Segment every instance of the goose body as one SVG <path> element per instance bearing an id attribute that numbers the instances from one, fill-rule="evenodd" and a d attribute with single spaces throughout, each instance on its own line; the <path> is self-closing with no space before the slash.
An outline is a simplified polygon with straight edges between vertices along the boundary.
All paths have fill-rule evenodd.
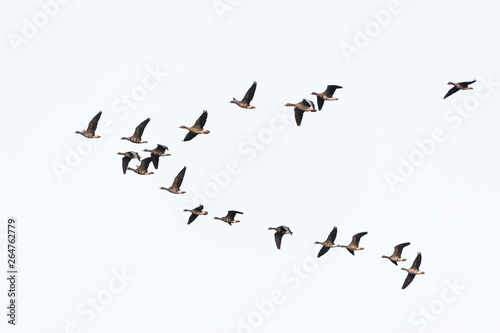
<path id="1" fill-rule="evenodd" d="M 340 246 L 343 247 L 347 249 L 352 255 L 356 255 L 354 253 L 354 251 L 358 250 L 362 250 L 365 248 L 359 247 L 359 242 L 361 238 L 362 237 L 368 233 L 366 232 L 362 232 L 355 234 L 352 238 L 352 240 L 350 244 L 348 245 L 344 245 Z"/>
<path id="2" fill-rule="evenodd" d="M 315 244 L 318 244 L 323 245 L 319 252 L 317 256 L 318 258 L 322 256 L 329 251 L 330 248 L 341 247 L 341 245 L 338 245 L 334 243 L 337 235 L 337 227 L 334 227 L 333 229 L 328 236 L 328 238 L 323 242 L 316 241 Z"/>
<path id="3" fill-rule="evenodd" d="M 98 122 L 102 114 L 102 111 L 99 111 L 92 119 L 89 123 L 87 129 L 84 131 L 77 131 L 74 133 L 80 134 L 88 138 L 100 138 L 100 136 L 94 134 L 97 128 Z"/>
<path id="4" fill-rule="evenodd" d="M 150 157 L 143 159 L 140 165 L 136 169 L 130 168 L 132 167 L 127 167 L 127 170 L 131 170 L 141 175 L 148 175 L 155 174 L 152 172 L 148 172 L 147 168 L 148 169 L 150 162 L 151 164 L 152 158 Z"/>
<path id="5" fill-rule="evenodd" d="M 256 106 L 251 106 L 250 103 L 252 100 L 254 96 L 256 88 L 257 83 L 255 80 L 250 88 L 249 88 L 244 97 L 241 101 L 239 101 L 234 98 L 229 102 L 235 104 L 242 108 L 250 109 L 254 109 L 255 107 Z"/>
<path id="6" fill-rule="evenodd" d="M 183 141 L 189 141 L 195 137 L 199 134 L 208 134 L 211 132 L 208 130 L 203 129 L 204 126 L 206 122 L 208 116 L 208 112 L 204 110 L 201 116 L 200 116 L 192 127 L 187 127 L 183 125 L 179 127 L 185 129 L 189 131 L 187 135 L 185 137 Z"/>
<path id="7" fill-rule="evenodd" d="M 463 82 L 452 83 L 454 82 L 448 82 L 449 85 L 453 85 L 453 86 L 447 93 L 444 97 L 443 99 L 444 99 L 460 90 L 469 90 L 474 88 L 468 86 L 473 83 L 477 81 L 475 80 L 471 81 Z"/>
<path id="8" fill-rule="evenodd" d="M 138 153 L 133 151 L 129 151 L 129 152 L 122 153 L 120 152 L 116 154 L 125 156 L 122 159 L 122 166 L 123 174 L 127 174 L 126 173 L 130 160 L 135 158 L 136 159 L 141 160 L 141 158 Z"/>
<path id="9" fill-rule="evenodd" d="M 402 243 L 395 246 L 393 254 L 390 256 L 384 256 L 383 254 L 382 258 L 386 258 L 390 260 L 391 262 L 397 266 L 397 262 L 400 261 L 406 261 L 406 259 L 405 258 L 401 258 L 401 255 L 404 247 L 405 247 L 411 244 L 408 242 L 404 243 Z"/>
<path id="10" fill-rule="evenodd" d="M 185 174 L 186 168 L 185 166 L 177 175 L 174 180 L 170 188 L 163 187 L 159 188 L 165 190 L 166 190 L 172 193 L 177 194 L 183 194 L 187 192 L 180 190 L 180 187 L 182 183 Z"/>
<path id="11" fill-rule="evenodd" d="M 142 140 L 142 135 L 147 124 L 149 123 L 150 119 L 151 118 L 147 118 L 147 119 L 140 123 L 136 128 L 134 132 L 133 136 L 129 137 L 124 137 L 120 138 L 123 140 L 127 140 L 134 143 L 147 143 L 147 141 Z"/>
<path id="12" fill-rule="evenodd" d="M 296 122 L 297 126 L 300 126 L 303 116 L 304 112 L 308 111 L 311 112 L 316 112 L 315 106 L 313 102 L 309 100 L 305 99 L 304 98 L 301 102 L 293 104 L 294 103 L 287 103 L 283 106 L 289 106 L 294 107 L 295 117 Z"/>
<path id="13" fill-rule="evenodd" d="M 293 235 L 293 233 L 290 229 L 289 227 L 282 225 L 283 226 L 275 227 L 269 227 L 268 230 L 274 230 L 276 231 L 274 235 L 277 248 L 280 249 L 282 238 L 284 234 L 288 234 Z"/>
<path id="14" fill-rule="evenodd" d="M 156 169 L 158 169 L 159 163 L 159 157 L 162 156 L 171 156 L 171 154 L 164 152 L 169 149 L 168 148 L 167 146 L 159 144 L 156 145 L 158 146 L 154 149 L 153 150 L 145 149 L 142 151 L 148 152 L 152 153 L 151 154 L 152 161 L 155 168 Z"/>
<path id="15" fill-rule="evenodd" d="M 340 89 L 343 87 L 336 85 L 328 85 L 326 89 L 323 93 L 320 93 L 312 92 L 311 95 L 316 95 L 317 97 L 318 109 L 321 111 L 325 100 L 338 100 L 338 98 L 334 97 L 333 96 L 333 95 L 336 90 L 336 89 Z"/>
<path id="16" fill-rule="evenodd" d="M 230 225 L 232 225 L 232 223 L 236 223 L 240 222 L 239 220 L 235 220 L 235 215 L 238 214 L 242 214 L 244 213 L 237 211 L 231 210 L 229 211 L 228 211 L 227 215 L 221 218 L 222 217 L 214 217 L 214 219 L 220 220 L 229 224 Z"/>
<path id="17" fill-rule="evenodd" d="M 400 268 L 408 272 L 408 274 L 406 278 L 402 287 L 402 289 L 405 289 L 413 280 L 415 276 L 421 274 L 425 274 L 425 272 L 419 270 L 419 267 L 421 263 L 421 254 L 419 251 L 414 261 L 411 267 L 412 268 L 407 269 L 405 268 Z"/>
<path id="18" fill-rule="evenodd" d="M 191 212 L 191 214 L 188 221 L 188 225 L 192 223 L 199 215 L 207 215 L 208 213 L 209 212 L 203 211 L 204 207 L 205 206 L 201 205 L 193 209 L 184 209 L 184 212 Z"/>

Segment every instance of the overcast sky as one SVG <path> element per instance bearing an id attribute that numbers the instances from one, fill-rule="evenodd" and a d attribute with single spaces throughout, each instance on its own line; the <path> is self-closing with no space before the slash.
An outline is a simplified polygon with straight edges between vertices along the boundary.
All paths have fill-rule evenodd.
<path id="1" fill-rule="evenodd" d="M 497 274 L 500 202 L 499 190 L 500 52 L 497 40 L 499 6 L 490 1 L 306 1 L 247 1 L 239 0 L 177 1 L 41 1 L 5 2 L 0 13 L 2 90 L 0 131 L 2 139 L 0 256 L 6 273 L 6 219 L 15 217 L 18 228 L 17 328 L 7 324 L 7 281 L 0 282 L 1 326 L 4 332 L 271 332 L 498 332 L 497 313 L 500 307 Z M 167 145 L 172 156 L 162 158 L 153 175 L 122 174 L 119 152 L 137 151 L 144 159 L 156 144 Z M 299 102 L 331 84 L 344 86 L 334 94 L 340 100 L 325 102 L 322 111 L 305 114 L 300 128 L 295 123 L 292 109 L 283 104 Z M 355 233 L 367 231 L 355 256 L 336 247 L 317 261 L 316 255 L 334 225 L 338 227 L 337 243 L 347 245 Z M 182 143 L 187 131 L 178 126 L 192 126 L 204 110 L 209 112 L 205 128 L 211 132 Z M 404 290 L 400 289 L 417 252 L 422 252 L 421 274 Z M 251 111 L 229 103 L 230 99 L 241 99 L 254 80 L 258 83 Z M 185 165 L 188 169 L 181 187 L 187 194 L 175 195 L 163 190 Z M 143 138 L 148 144 L 135 144 L 119 138 L 132 135 L 137 124 L 150 117 Z M 402 252 L 407 261 L 396 266 L 379 256 L 392 254 L 395 244 L 411 242 Z M 101 109 L 97 140 L 77 135 Z M 284 236 L 281 249 L 277 251 L 270 226 L 286 225 L 295 233 Z M 470 89 L 442 99 L 451 86 L 446 83 L 475 80 Z M 182 210 L 203 204 L 208 213 L 187 226 L 189 214 Z M 225 216 L 229 209 L 244 212 L 232 226 L 212 218 Z"/>

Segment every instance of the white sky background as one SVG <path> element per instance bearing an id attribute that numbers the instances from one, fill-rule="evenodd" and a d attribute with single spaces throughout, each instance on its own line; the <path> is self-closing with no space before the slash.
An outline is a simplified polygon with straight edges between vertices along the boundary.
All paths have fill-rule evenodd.
<path id="1" fill-rule="evenodd" d="M 20 34 L 24 22 L 42 9 L 37 1 L 4 4 L 0 15 L 2 42 L 0 121 L 3 162 L 1 166 L 2 236 L 8 216 L 17 217 L 19 270 L 18 326 L 8 326 L 2 304 L 2 331 L 61 333 L 73 321 L 80 332 L 333 332 L 496 332 L 499 291 L 496 274 L 499 206 L 499 86 L 498 6 L 489 1 L 400 1 L 399 13 L 349 59 L 341 52 L 342 42 L 355 46 L 356 31 L 376 22 L 370 12 L 388 8 L 388 1 L 238 2 L 220 17 L 211 0 L 186 2 L 70 1 L 16 52 L 8 39 L 10 33 Z M 400 155 L 406 158 L 417 149 L 415 141 L 429 138 L 436 127 L 442 129 L 447 137 L 393 192 L 383 176 L 388 172 L 397 173 Z M 159 169 L 152 176 L 122 175 L 120 151 L 138 150 L 154 148 L 158 142 L 169 146 L 172 157 L 161 157 Z M 105 133 L 100 127 L 91 152 L 59 180 L 54 170 L 54 163 L 66 164 L 69 152 L 90 141 L 74 132 L 83 129 L 100 109 L 113 127 Z M 293 109 L 282 104 L 298 102 L 313 91 L 322 92 L 329 83 L 345 87 L 334 94 L 341 100 L 325 103 L 322 112 L 306 113 L 300 128 L 293 122 Z M 130 94 L 148 74 L 148 68 L 168 73 L 161 83 L 124 116 L 117 110 L 123 94 Z M 102 297 L 116 270 L 135 277 L 91 318 L 77 311 L 91 298 Z M 359 244 L 366 249 L 352 256 L 344 249 L 332 249 L 318 262 L 313 260 L 321 247 L 313 241 L 324 241 L 334 225 L 338 227 L 337 243 L 348 244 L 356 232 L 369 231 Z M 485 96 L 458 126 L 444 116 L 480 92 Z M 181 142 L 187 132 L 178 126 L 192 126 L 203 110 L 208 110 L 207 134 L 187 142 Z M 422 252 L 422 274 L 403 292 L 401 285 L 417 252 Z M 209 199 L 204 208 L 210 213 L 187 226 L 188 214 L 181 211 L 201 203 L 196 193 L 204 193 Z M 259 84 L 250 111 L 228 103 L 232 97 L 241 99 L 254 80 Z M 238 172 L 207 195 L 207 185 L 231 163 L 238 164 Z M 181 196 L 158 190 L 169 185 L 182 166 L 188 166 Z M 411 241 L 403 253 L 408 260 L 397 267 L 379 256 L 392 254 L 394 244 Z M 150 142 L 140 146 L 118 138 L 131 135 L 139 122 L 151 118 L 142 138 Z M 478 78 L 471 91 L 461 91 L 443 101 L 449 81 L 466 81 Z M 285 236 L 279 252 L 268 226 L 288 225 L 295 233 Z M 262 314 L 254 302 L 267 303 L 275 289 L 283 295 L 270 314 Z M 232 209 L 244 212 L 233 227 L 212 219 Z M 7 282 L 2 278 L 0 303 L 7 304 Z M 250 154 L 252 137 L 260 136 L 259 149 Z M 2 267 L 6 270 L 5 239 L 1 239 Z M 303 279 L 291 271 L 296 265 L 306 270 Z M 455 294 L 449 289 L 450 282 L 466 287 Z M 497 82 L 490 93 L 479 80 Z M 428 320 L 419 311 L 430 308 Z M 250 319 L 253 326 L 239 327 Z"/>

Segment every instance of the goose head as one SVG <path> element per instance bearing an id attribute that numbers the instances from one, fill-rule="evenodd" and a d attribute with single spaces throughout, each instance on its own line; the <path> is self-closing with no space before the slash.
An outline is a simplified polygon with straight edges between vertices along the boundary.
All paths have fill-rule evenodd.
<path id="1" fill-rule="evenodd" d="M 209 130 L 205 130 L 204 129 L 203 134 L 208 134 L 211 132 Z"/>

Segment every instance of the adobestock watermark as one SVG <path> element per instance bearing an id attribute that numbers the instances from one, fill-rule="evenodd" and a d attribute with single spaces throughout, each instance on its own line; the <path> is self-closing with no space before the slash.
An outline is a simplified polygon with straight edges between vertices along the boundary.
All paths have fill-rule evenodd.
<path id="1" fill-rule="evenodd" d="M 19 30 L 19 33 L 11 32 L 7 33 L 7 39 L 9 40 L 10 44 L 16 53 L 20 53 L 20 47 L 29 43 L 34 37 L 38 35 L 39 31 L 45 27 L 50 21 L 53 18 L 60 12 L 61 6 L 68 4 L 72 0 L 43 0 L 39 2 L 39 9 L 30 17 L 22 17 L 22 25 Z"/>
<path id="2" fill-rule="evenodd" d="M 112 117 L 108 117 L 108 112 L 104 112 L 99 121 L 97 131 L 103 133 L 104 140 L 108 139 L 104 135 L 114 132 L 115 127 L 114 124 L 119 120 L 123 120 L 129 116 L 132 110 L 137 108 L 148 96 L 154 90 L 158 88 L 168 74 L 161 69 L 159 65 L 154 68 L 147 66 L 145 69 L 146 74 L 142 78 L 141 82 L 132 87 L 129 91 L 113 101 L 110 108 Z M 74 146 L 66 145 L 66 154 L 62 160 L 52 162 L 51 166 L 54 173 L 59 182 L 63 182 L 65 175 L 70 173 L 81 164 L 84 158 L 90 155 L 93 151 L 94 147 L 101 144 L 103 138 L 91 139 L 80 137 L 78 142 Z M 84 118 L 82 125 L 87 124 Z"/>
<path id="3" fill-rule="evenodd" d="M 226 12 L 231 12 L 243 2 L 243 0 L 216 0 L 212 2 L 212 5 L 218 16 L 221 21 L 223 21 L 226 14 Z"/>
<path id="4" fill-rule="evenodd" d="M 120 271 L 114 270 L 110 271 L 113 277 L 107 282 L 103 288 L 99 290 L 91 296 L 87 298 L 76 306 L 75 312 L 79 319 L 70 321 L 65 324 L 63 329 L 58 331 L 58 333 L 82 333 L 85 325 L 90 323 L 95 320 L 99 313 L 103 312 L 107 308 L 108 308 L 117 295 L 124 291 L 131 281 L 135 280 L 134 276 L 130 275 L 123 269 Z"/>
<path id="5" fill-rule="evenodd" d="M 438 320 L 438 317 L 445 313 L 449 305 L 457 301 L 457 300 L 467 288 L 458 281 L 458 279 L 454 279 L 452 283 L 449 279 L 444 281 L 444 287 L 435 299 L 434 298 L 424 305 L 419 307 L 417 311 L 415 311 L 410 315 L 409 324 L 413 329 L 409 331 L 404 331 L 400 333 L 419 332 L 425 332 L 430 325 Z"/>
<path id="6" fill-rule="evenodd" d="M 371 19 L 361 28 L 357 26 L 354 30 L 354 34 L 352 42 L 342 42 L 339 46 L 347 62 L 351 63 L 353 56 L 359 54 L 370 45 L 374 38 L 376 38 L 382 31 L 385 28 L 391 23 L 394 16 L 400 14 L 403 10 L 404 7 L 400 0 L 389 0 L 385 8 L 377 10 L 372 10 L 370 13 Z"/>
<path id="7" fill-rule="evenodd" d="M 437 151 L 440 145 L 448 139 L 450 131 L 455 131 L 462 127 L 463 122 L 479 109 L 480 103 L 492 97 L 500 83 L 499 81 L 494 81 L 491 75 L 486 78 L 480 76 L 477 80 L 477 84 L 463 100 L 460 104 L 455 103 L 451 108 L 446 109 L 443 115 L 443 122 L 447 125 L 434 128 L 426 138 L 414 140 L 414 148 L 406 155 L 398 154 L 398 165 L 394 171 L 385 171 L 384 178 L 391 191 L 394 192 L 398 184 L 403 183 L 416 172 L 417 168 L 423 165 L 427 159 Z"/>
<path id="8" fill-rule="evenodd" d="M 245 315 L 237 317 L 237 322 L 236 333 L 252 333 L 264 324 L 266 319 L 273 315 L 277 306 L 282 304 L 287 300 L 287 296 L 299 289 L 302 284 L 318 269 L 319 263 L 324 261 L 326 257 L 318 258 L 315 253 L 307 257 L 303 258 L 301 262 L 293 265 L 282 274 L 281 281 L 282 286 L 271 291 L 268 298 L 261 300 L 255 300 L 252 304 L 254 309 Z"/>
<path id="9" fill-rule="evenodd" d="M 244 165 L 250 163 L 256 159 L 259 152 L 265 150 L 275 139 L 278 135 L 291 125 L 295 124 L 294 114 L 288 110 L 282 110 L 274 109 L 266 125 L 251 135 L 247 136 L 244 140 L 238 143 L 236 147 L 237 151 L 237 158 L 227 161 L 223 167 L 217 171 L 212 171 L 208 173 L 210 180 L 203 185 L 192 190 L 193 195 L 190 204 L 183 204 L 179 206 L 179 211 L 181 215 L 185 217 L 183 210 L 187 207 L 195 207 L 200 204 L 207 205 L 210 201 L 218 196 L 222 190 L 228 187 L 232 179 L 242 173 Z"/>

